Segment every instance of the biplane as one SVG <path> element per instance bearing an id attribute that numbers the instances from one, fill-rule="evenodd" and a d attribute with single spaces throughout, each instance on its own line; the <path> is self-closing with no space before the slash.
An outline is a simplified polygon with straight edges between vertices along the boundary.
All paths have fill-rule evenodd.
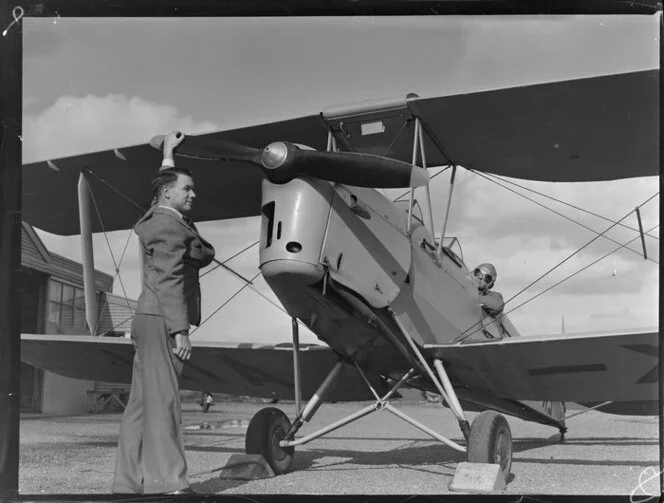
<path id="1" fill-rule="evenodd" d="M 296 447 L 376 411 L 388 411 L 459 452 L 466 452 L 469 461 L 499 464 L 504 477 L 510 472 L 513 439 L 505 414 L 566 431 L 564 402 L 577 402 L 612 414 L 656 414 L 658 410 L 658 343 L 656 331 L 567 337 L 522 337 L 506 314 L 490 314 L 484 308 L 457 239 L 445 235 L 454 179 L 452 174 L 443 229 L 434 229 L 431 213 L 428 167 L 445 166 L 524 179 L 560 182 L 582 182 L 658 175 L 658 71 L 649 70 L 423 99 L 415 94 L 330 107 L 315 115 L 185 138 L 176 152 L 176 164 L 191 170 L 198 186 L 213 187 L 215 196 L 197 202 L 191 217 L 198 222 L 260 215 L 260 272 L 292 318 L 293 342 L 275 345 L 193 342 L 195 350 L 183 373 L 182 388 L 295 400 L 296 416 L 291 420 L 280 408 L 268 407 L 257 412 L 246 431 L 246 452 L 262 454 L 277 474 L 289 471 Z M 150 204 L 149 183 L 161 159 L 161 137 L 144 144 L 24 165 L 23 218 L 34 226 L 52 233 L 70 235 L 131 228 Z M 22 358 L 25 362 L 69 377 L 130 383 L 133 350 L 128 340 L 107 337 L 22 334 Z M 404 386 L 438 394 L 457 419 L 464 440 L 448 439 L 392 405 Z M 324 401 L 370 400 L 370 404 L 345 418 L 305 436 L 297 436 L 303 424 L 311 421 Z M 380 188 L 404 188 L 410 197 L 405 210 L 385 197 Z M 325 345 L 299 345 L 299 324 L 308 327 Z M 94 194 L 98 219 L 86 214 L 86 194 Z M 418 200 L 427 200 L 428 215 L 423 215 Z M 481 411 L 470 424 L 467 411 Z"/>

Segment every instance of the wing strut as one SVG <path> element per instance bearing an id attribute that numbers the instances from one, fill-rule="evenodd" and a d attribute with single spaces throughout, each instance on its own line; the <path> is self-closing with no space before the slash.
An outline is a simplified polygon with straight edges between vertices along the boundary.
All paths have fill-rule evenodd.
<path id="1" fill-rule="evenodd" d="M 428 207 L 428 213 L 431 233 L 432 237 L 435 236 L 435 231 L 433 215 L 433 210 L 431 198 L 430 184 L 431 178 L 429 178 L 429 183 L 427 183 L 425 187 Z M 419 142 L 420 149 L 420 153 L 422 164 L 423 169 L 427 170 L 427 164 L 423 138 L 422 126 L 419 117 L 416 120 L 418 125 L 417 138 Z"/>
<path id="2" fill-rule="evenodd" d="M 641 217 L 640 210 L 641 209 L 637 206 L 635 210 L 638 222 L 639 229 L 641 240 L 643 251 L 644 259 L 646 260 L 648 259 L 647 254 L 645 241 L 644 234 Z"/>
<path id="3" fill-rule="evenodd" d="M 417 166 L 418 152 L 422 161 L 422 168 L 426 171 L 427 166 L 424 146 L 422 134 L 422 125 L 419 117 L 415 117 L 415 124 L 413 138 L 413 145 L 411 162 L 413 166 Z M 434 226 L 430 190 L 430 177 L 425 185 L 428 211 L 428 218 L 431 235 L 434 236 Z M 414 193 L 415 188 L 411 187 L 409 194 L 408 221 L 408 234 L 411 230 Z"/>
<path id="4" fill-rule="evenodd" d="M 97 302 L 95 292 L 94 256 L 93 251 L 91 217 L 92 219 L 91 200 L 91 189 L 85 173 L 81 171 L 78 182 L 78 194 L 79 216 L 81 235 L 81 244 L 85 306 L 86 319 L 90 335 L 96 335 L 97 331 Z"/>
<path id="5" fill-rule="evenodd" d="M 448 221 L 449 214 L 451 203 L 457 166 L 455 164 L 452 168 L 452 173 L 450 183 L 450 188 L 447 203 L 444 222 L 439 243 L 438 242 L 437 256 L 440 257 L 442 252 L 442 248 Z"/>

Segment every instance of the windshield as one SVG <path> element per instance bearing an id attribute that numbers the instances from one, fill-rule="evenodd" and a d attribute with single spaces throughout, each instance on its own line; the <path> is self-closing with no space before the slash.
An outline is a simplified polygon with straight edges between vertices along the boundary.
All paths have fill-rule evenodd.
<path id="1" fill-rule="evenodd" d="M 443 241 L 443 247 L 451 252 L 463 263 L 463 254 L 461 246 L 459 240 L 455 237 L 445 237 Z"/>

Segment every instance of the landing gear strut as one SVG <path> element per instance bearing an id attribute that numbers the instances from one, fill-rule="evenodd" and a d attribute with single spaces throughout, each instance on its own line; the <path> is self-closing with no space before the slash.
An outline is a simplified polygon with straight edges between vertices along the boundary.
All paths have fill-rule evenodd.
<path id="1" fill-rule="evenodd" d="M 297 416 L 292 424 L 284 413 L 279 409 L 271 407 L 260 410 L 252 419 L 247 431 L 245 449 L 247 454 L 261 454 L 272 468 L 275 474 L 284 474 L 290 469 L 294 454 L 294 447 L 307 443 L 328 433 L 379 410 L 387 411 L 412 425 L 433 438 L 458 451 L 467 453 L 469 462 L 498 464 L 505 481 L 509 475 L 512 459 L 512 438 L 509 426 L 504 416 L 492 411 L 486 411 L 477 416 L 470 427 L 462 409 L 453 386 L 448 377 L 442 361 L 434 358 L 433 365 L 439 376 L 436 376 L 431 366 L 424 358 L 412 340 L 407 337 L 423 367 L 456 416 L 466 441 L 467 447 L 439 434 L 391 405 L 389 401 L 399 388 L 416 374 L 417 370 L 414 366 L 400 378 L 385 395 L 380 396 L 368 380 L 359 364 L 355 363 L 355 367 L 375 398 L 375 402 L 319 430 L 297 439 L 295 436 L 304 423 L 308 422 L 324 402 L 326 396 L 343 369 L 344 362 L 340 359 L 326 377 L 303 409 L 299 410 Z M 296 382 L 299 382 L 299 365 L 295 363 Z"/>

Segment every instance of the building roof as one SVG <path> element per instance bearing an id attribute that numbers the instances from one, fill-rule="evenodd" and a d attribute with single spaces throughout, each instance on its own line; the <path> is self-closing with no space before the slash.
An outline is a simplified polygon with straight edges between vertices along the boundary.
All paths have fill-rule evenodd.
<path id="1" fill-rule="evenodd" d="M 81 263 L 48 251 L 32 226 L 26 222 L 22 222 L 22 240 L 21 267 L 41 272 L 81 287 L 83 286 L 83 268 Z M 111 292 L 113 287 L 113 276 L 95 269 L 95 283 L 96 289 L 105 292 Z"/>

